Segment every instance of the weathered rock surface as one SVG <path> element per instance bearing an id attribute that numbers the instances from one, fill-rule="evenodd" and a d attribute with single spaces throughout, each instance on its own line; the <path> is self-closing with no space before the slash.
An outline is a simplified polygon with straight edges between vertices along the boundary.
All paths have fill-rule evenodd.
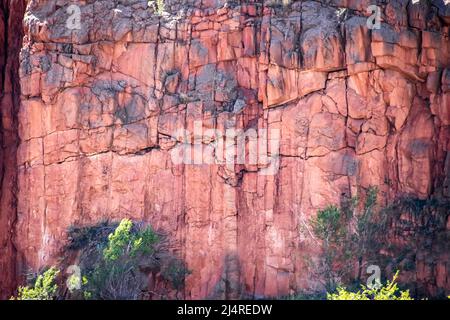
<path id="1" fill-rule="evenodd" d="M 308 241 L 300 233 L 301 225 L 325 205 L 341 203 L 343 198 L 361 194 L 372 185 L 378 186 L 383 202 L 404 194 L 424 199 L 431 196 L 450 197 L 450 77 L 449 6 L 440 1 L 422 1 L 414 5 L 405 0 L 381 4 L 383 21 L 379 30 L 368 30 L 366 8 L 374 1 L 293 1 L 288 6 L 270 5 L 268 1 L 229 2 L 217 0 L 199 1 L 166 0 L 166 13 L 157 16 L 147 5 L 148 0 L 80 0 L 81 16 L 80 29 L 66 28 L 68 0 L 31 0 L 24 21 L 26 35 L 20 58 L 21 103 L 17 121 L 20 143 L 17 152 L 17 209 L 13 240 L 18 253 L 18 275 L 29 267 L 33 270 L 56 262 L 66 241 L 66 227 L 75 224 L 91 224 L 103 219 L 120 219 L 124 217 L 147 221 L 170 235 L 173 251 L 185 259 L 192 274 L 186 279 L 185 298 L 259 296 L 278 296 L 313 287 L 300 254 L 308 248 Z M 212 164 L 182 164 L 174 162 L 173 151 L 184 142 L 198 141 L 208 151 L 221 137 L 213 129 L 223 131 L 227 129 L 280 132 L 279 158 L 269 158 L 279 164 L 273 172 L 267 171 L 268 163 L 227 164 L 214 152 Z M 440 288 L 450 288 L 449 261 L 441 261 L 430 274 L 439 273 L 434 284 Z M 9 230 L 9 225 L 2 210 L 0 230 Z M 11 238 L 2 236 L 2 247 L 11 247 Z M 178 132 L 182 129 L 190 131 L 184 139 Z M 4 134 L 6 115 L 2 113 Z"/>

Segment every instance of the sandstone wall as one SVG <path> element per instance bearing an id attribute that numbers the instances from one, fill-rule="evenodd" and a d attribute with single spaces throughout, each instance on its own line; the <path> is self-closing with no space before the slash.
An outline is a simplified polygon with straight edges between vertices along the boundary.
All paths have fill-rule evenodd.
<path id="1" fill-rule="evenodd" d="M 185 298 L 259 296 L 278 296 L 314 286 L 300 256 L 306 250 L 316 250 L 299 230 L 318 209 L 364 192 L 371 185 L 377 185 L 385 202 L 403 194 L 425 199 L 431 196 L 449 197 L 450 143 L 450 115 L 449 6 L 440 1 L 420 1 L 418 5 L 405 1 L 379 1 L 382 13 L 381 29 L 368 30 L 366 8 L 375 1 L 294 1 L 286 7 L 269 1 L 166 1 L 166 13 L 159 16 L 147 7 L 147 0 L 79 0 L 81 11 L 80 30 L 66 27 L 68 0 L 31 0 L 24 19 L 25 37 L 20 59 L 21 102 L 18 114 L 19 147 L 17 152 L 18 196 L 14 241 L 18 252 L 18 273 L 56 263 L 61 256 L 68 225 L 92 224 L 104 218 L 119 219 L 126 217 L 147 221 L 170 235 L 174 252 L 185 259 L 192 273 L 186 280 Z M 230 165 L 214 153 L 214 164 L 182 164 L 174 162 L 173 151 L 187 140 L 209 150 L 221 139 L 217 133 L 199 134 L 202 130 L 217 129 L 222 132 L 229 128 L 269 133 L 269 139 L 259 149 L 268 149 L 268 161 Z M 280 135 L 279 152 L 270 148 L 278 131 Z M 437 286 L 449 288 L 448 277 L 439 277 Z M 178 131 L 183 128 L 189 131 L 184 138 Z M 448 261 L 443 263 L 447 275 L 450 265 Z"/>

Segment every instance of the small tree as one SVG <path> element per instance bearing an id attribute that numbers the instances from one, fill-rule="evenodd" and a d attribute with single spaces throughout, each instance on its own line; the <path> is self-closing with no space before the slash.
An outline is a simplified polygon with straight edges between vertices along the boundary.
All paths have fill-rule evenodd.
<path id="1" fill-rule="evenodd" d="M 314 236 L 321 241 L 322 250 L 322 254 L 318 261 L 312 262 L 310 258 L 310 268 L 319 280 L 323 282 L 324 286 L 327 291 L 334 291 L 339 283 L 343 283 L 343 280 L 361 282 L 363 268 L 372 255 L 377 251 L 377 239 L 379 234 L 385 227 L 385 219 L 375 211 L 377 200 L 378 189 L 375 187 L 371 187 L 367 190 L 366 197 L 362 210 L 358 210 L 359 204 L 359 198 L 353 198 L 343 205 L 341 209 L 331 205 L 322 210 L 319 210 L 316 216 L 310 220 L 310 223 Z M 354 270 L 355 262 L 357 265 L 357 273 L 355 276 Z"/>
<path id="2" fill-rule="evenodd" d="M 324 285 L 327 290 L 334 290 L 336 287 L 339 280 L 346 271 L 342 265 L 337 267 L 336 263 L 342 259 L 343 251 L 339 250 L 346 236 L 346 232 L 342 222 L 343 217 L 341 212 L 336 206 L 329 206 L 323 210 L 319 210 L 316 217 L 311 220 L 312 229 L 314 234 L 322 243 L 323 256 L 321 260 L 317 262 L 311 267 L 316 270 L 318 274 L 323 275 L 324 279 Z"/>
<path id="3" fill-rule="evenodd" d="M 151 255 L 154 251 L 154 247 L 160 239 L 150 226 L 142 230 L 133 230 L 133 223 L 128 219 L 123 219 L 113 233 L 109 234 L 107 246 L 103 249 L 101 259 L 94 267 L 87 277 L 83 287 L 85 297 L 97 299 L 138 299 L 146 283 L 145 275 L 142 274 L 139 269 L 143 259 Z"/>

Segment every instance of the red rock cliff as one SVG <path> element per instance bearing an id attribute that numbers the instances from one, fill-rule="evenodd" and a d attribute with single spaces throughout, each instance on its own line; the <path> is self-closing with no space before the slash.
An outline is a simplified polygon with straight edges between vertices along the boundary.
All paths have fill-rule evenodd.
<path id="1" fill-rule="evenodd" d="M 323 207 L 364 192 L 370 185 L 377 185 L 384 202 L 406 194 L 422 199 L 432 196 L 450 197 L 450 113 L 449 6 L 442 1 L 393 1 L 380 5 L 382 22 L 379 28 L 369 29 L 367 8 L 372 1 L 333 0 L 329 1 L 288 1 L 284 6 L 272 1 L 165 1 L 165 13 L 156 14 L 145 0 L 79 0 L 80 16 L 78 27 L 68 26 L 79 21 L 66 11 L 72 0 L 30 0 L 24 20 L 25 38 L 20 57 L 21 96 L 14 96 L 14 85 L 3 86 L 2 112 L 3 162 L 1 234 L 2 255 L 0 261 L 7 270 L 6 286 L 27 269 L 35 270 L 57 262 L 66 241 L 67 226 L 92 224 L 104 218 L 119 219 L 126 217 L 146 221 L 170 235 L 173 251 L 185 259 L 192 273 L 186 280 L 185 298 L 257 296 L 281 296 L 312 285 L 300 255 L 307 241 L 300 231 L 301 225 Z M 244 152 L 249 160 L 256 145 L 256 161 L 227 161 L 231 145 L 220 144 L 227 129 L 243 130 L 247 138 Z M 12 70 L 15 61 L 8 52 L 17 47 L 8 45 L 0 48 L 3 55 L 2 70 Z M 448 260 L 440 264 L 439 286 L 448 288 Z M 21 1 L 4 1 L 3 10 L 19 16 Z M 180 162 L 178 150 L 193 151 L 193 156 Z M 17 41 L 21 31 L 9 32 L 3 37 Z M 3 29 L 8 21 L 17 24 L 18 20 L 4 14 Z M 258 145 L 250 138 L 256 133 Z M 16 139 L 20 138 L 16 157 Z"/>

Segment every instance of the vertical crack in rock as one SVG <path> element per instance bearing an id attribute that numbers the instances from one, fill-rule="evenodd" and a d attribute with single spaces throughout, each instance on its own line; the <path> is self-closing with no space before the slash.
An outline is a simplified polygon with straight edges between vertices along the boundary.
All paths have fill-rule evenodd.
<path id="1" fill-rule="evenodd" d="M 0 70 L 1 74 L 0 111 L 0 141 L 1 145 L 0 156 L 0 230 L 0 299 L 9 298 L 18 284 L 18 277 L 16 269 L 16 260 L 17 252 L 15 244 L 15 225 L 17 217 L 17 165 L 16 154 L 19 143 L 18 130 L 18 118 L 20 99 L 19 70 L 19 54 L 22 43 L 23 32 L 22 22 L 26 4 L 26 0 L 2 0 L 0 4 Z"/>

